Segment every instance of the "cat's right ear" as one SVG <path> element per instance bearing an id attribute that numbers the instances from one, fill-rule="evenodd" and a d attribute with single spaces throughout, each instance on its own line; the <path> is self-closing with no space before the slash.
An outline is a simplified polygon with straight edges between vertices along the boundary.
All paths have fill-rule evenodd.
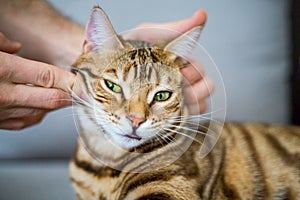
<path id="1" fill-rule="evenodd" d="M 108 17 L 103 10 L 99 7 L 94 7 L 86 27 L 86 37 L 83 48 L 85 53 L 86 52 L 91 52 L 89 51 L 97 52 L 101 50 L 101 51 L 107 49 L 113 49 L 121 47 L 123 47 L 123 45 L 113 28 Z"/>
<path id="2" fill-rule="evenodd" d="M 188 59 L 191 55 L 193 50 L 196 46 L 203 28 L 202 26 L 197 26 L 195 27 L 176 38 L 169 43 L 165 46 L 164 50 L 172 53 L 172 56 L 171 54 L 170 59 L 176 60 L 174 59 L 181 58 Z"/>

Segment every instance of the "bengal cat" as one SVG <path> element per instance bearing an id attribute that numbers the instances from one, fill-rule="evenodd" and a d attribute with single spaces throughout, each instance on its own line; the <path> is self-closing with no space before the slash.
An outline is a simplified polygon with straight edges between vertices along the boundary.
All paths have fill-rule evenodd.
<path id="1" fill-rule="evenodd" d="M 70 164 L 71 179 L 77 195 L 78 200 L 148 200 L 175 199 L 182 200 L 215 199 L 300 199 L 300 129 L 296 127 L 277 125 L 225 123 L 221 136 L 212 151 L 205 158 L 200 158 L 199 152 L 207 130 L 203 124 L 199 124 L 199 128 L 189 128 L 188 124 L 192 118 L 183 102 L 181 68 L 188 64 L 183 60 L 189 56 L 200 35 L 201 27 L 195 27 L 174 40 L 164 44 L 152 44 L 141 41 L 126 41 L 116 34 L 108 18 L 101 8 L 94 7 L 86 29 L 86 39 L 83 53 L 74 66 L 74 70 L 78 75 L 78 80 L 74 87 L 74 91 L 81 91 L 74 94 L 74 99 L 80 105 L 76 107 L 80 125 L 80 130 L 81 137 L 75 157 Z"/>

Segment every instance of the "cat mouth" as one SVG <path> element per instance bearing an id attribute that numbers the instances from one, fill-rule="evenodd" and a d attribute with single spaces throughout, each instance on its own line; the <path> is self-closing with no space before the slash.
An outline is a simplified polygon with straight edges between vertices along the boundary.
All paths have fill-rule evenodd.
<path id="1" fill-rule="evenodd" d="M 139 140 L 143 139 L 142 138 L 134 133 L 125 135 L 127 137 L 131 139 Z"/>

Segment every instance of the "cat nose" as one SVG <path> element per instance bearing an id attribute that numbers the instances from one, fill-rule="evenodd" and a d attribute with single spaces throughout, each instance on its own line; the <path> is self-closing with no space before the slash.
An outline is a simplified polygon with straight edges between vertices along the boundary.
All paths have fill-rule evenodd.
<path id="1" fill-rule="evenodd" d="M 140 126 L 141 124 L 145 122 L 145 118 L 143 117 L 138 117 L 130 115 L 129 114 L 128 118 L 131 122 L 132 123 L 132 127 L 136 128 Z"/>

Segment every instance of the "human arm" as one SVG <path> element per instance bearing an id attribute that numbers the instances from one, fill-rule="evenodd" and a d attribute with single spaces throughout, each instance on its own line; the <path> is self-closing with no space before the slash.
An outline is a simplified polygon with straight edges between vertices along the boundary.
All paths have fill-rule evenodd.
<path id="1" fill-rule="evenodd" d="M 19 55 L 26 58 L 53 64 L 62 67 L 71 65 L 77 59 L 81 52 L 82 45 L 84 38 L 84 29 L 80 26 L 68 19 L 64 17 L 54 9 L 46 2 L 41 0 L 0 0 L 0 32 L 4 33 L 9 39 L 20 42 L 23 45 Z"/>

